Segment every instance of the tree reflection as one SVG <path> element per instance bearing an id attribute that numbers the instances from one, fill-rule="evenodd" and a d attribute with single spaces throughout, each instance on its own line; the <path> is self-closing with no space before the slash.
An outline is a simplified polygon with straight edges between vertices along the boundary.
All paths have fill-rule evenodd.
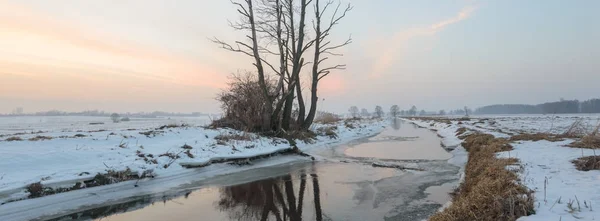
<path id="1" fill-rule="evenodd" d="M 235 220 L 259 220 L 264 221 L 268 220 L 287 221 L 298 221 L 302 220 L 303 209 L 307 185 L 307 175 L 304 170 L 297 173 L 292 173 L 280 177 L 233 186 L 225 187 L 221 189 L 220 199 L 217 204 L 218 209 L 228 213 L 230 219 Z M 315 174 L 310 174 L 313 190 L 315 210 L 315 220 L 322 221 L 322 213 L 320 201 L 320 194 L 318 176 Z M 297 186 L 298 192 L 294 191 Z"/>
<path id="2" fill-rule="evenodd" d="M 399 130 L 401 126 L 400 120 L 396 118 L 393 118 L 392 121 L 391 125 L 394 130 Z"/>

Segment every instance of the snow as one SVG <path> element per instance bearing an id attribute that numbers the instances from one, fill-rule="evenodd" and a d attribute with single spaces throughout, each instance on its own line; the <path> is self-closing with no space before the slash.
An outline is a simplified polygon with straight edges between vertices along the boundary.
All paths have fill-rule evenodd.
<path id="1" fill-rule="evenodd" d="M 535 142 L 531 141 L 520 141 L 511 143 L 515 150 L 498 153 L 498 157 L 511 157 L 518 158 L 520 162 L 519 176 L 525 185 L 534 192 L 536 214 L 518 219 L 520 221 L 565 220 L 595 220 L 600 218 L 600 177 L 600 171 L 578 171 L 571 161 L 583 156 L 592 156 L 597 154 L 593 150 L 565 147 L 574 140 L 567 139 L 559 142 L 552 142 L 544 140 Z M 531 115 L 509 116 L 477 116 L 468 121 L 462 121 L 462 125 L 458 125 L 458 121 L 453 120 L 451 125 L 432 121 L 411 121 L 420 126 L 437 130 L 438 134 L 444 136 L 443 140 L 450 144 L 461 143 L 454 133 L 461 126 L 477 131 L 491 134 L 497 137 L 510 137 L 510 134 L 527 133 L 564 133 L 576 120 L 581 120 L 588 131 L 598 124 L 599 115 Z M 452 160 L 459 163 L 467 161 L 466 151 L 459 146 L 462 152 L 454 152 L 455 156 Z"/>
<path id="2" fill-rule="evenodd" d="M 5 136 L 0 138 L 0 203 L 25 197 L 27 194 L 24 189 L 30 183 L 41 182 L 44 186 L 55 187 L 73 186 L 75 182 L 90 179 L 98 173 L 104 173 L 108 170 L 123 170 L 127 168 L 139 173 L 148 170 L 153 170 L 157 177 L 167 177 L 188 173 L 190 169 L 186 169 L 179 164 L 196 165 L 207 165 L 216 160 L 244 158 L 274 153 L 291 148 L 284 139 L 263 137 L 255 134 L 248 134 L 229 129 L 207 129 L 201 126 L 205 124 L 203 119 L 186 118 L 172 119 L 133 119 L 129 122 L 114 123 L 106 122 L 102 125 L 89 125 L 89 122 L 100 120 L 92 117 L 70 117 L 62 120 L 56 118 L 36 126 L 13 127 L 9 130 L 2 130 Z M 338 140 L 319 135 L 315 143 L 307 144 L 297 140 L 298 147 L 302 150 L 340 144 L 351 140 L 376 134 L 383 129 L 384 121 L 364 121 L 359 123 L 360 127 L 353 129 L 347 128 L 342 121 L 337 125 Z M 221 135 L 237 135 L 251 137 L 251 140 L 230 140 L 226 142 L 220 142 L 214 138 Z M 159 131 L 159 126 L 173 123 L 190 125 L 184 127 L 166 128 Z M 24 141 L 7 141 L 3 139 L 21 132 L 29 133 L 17 135 Z M 14 125 L 14 119 L 0 117 L 0 125 Z M 37 136 L 51 136 L 51 140 L 28 141 L 28 139 Z M 189 156 L 181 146 L 190 145 L 193 158 Z M 161 155 L 167 153 L 175 154 L 181 158 L 175 160 Z M 139 132 L 162 131 L 156 135 L 145 136 Z M 316 124 L 313 129 L 326 126 Z M 73 137 L 77 134 L 82 134 L 86 137 Z M 29 134 L 39 130 L 43 133 Z M 155 158 L 156 163 L 149 162 Z M 40 119 L 28 120 L 34 122 Z"/>

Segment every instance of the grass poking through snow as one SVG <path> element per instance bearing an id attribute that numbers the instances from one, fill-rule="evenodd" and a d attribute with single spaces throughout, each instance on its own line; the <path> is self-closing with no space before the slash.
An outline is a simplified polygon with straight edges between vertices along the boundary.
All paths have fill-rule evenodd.
<path id="1" fill-rule="evenodd" d="M 577 169 L 581 171 L 600 170 L 600 156 L 589 156 L 587 157 L 582 157 L 572 161 L 572 162 L 576 167 Z"/>
<path id="2" fill-rule="evenodd" d="M 452 204 L 444 210 L 433 215 L 429 220 L 432 221 L 462 221 L 466 220 L 475 221 L 487 221 L 506 220 L 513 221 L 522 216 L 526 216 L 534 213 L 533 199 L 532 192 L 520 182 L 519 177 L 514 171 L 507 169 L 507 167 L 517 164 L 518 160 L 513 158 L 503 159 L 496 158 L 496 152 L 513 149 L 506 139 L 496 138 L 488 134 L 473 134 L 466 137 L 462 145 L 469 153 L 468 161 L 465 170 L 465 179 L 454 192 Z"/>

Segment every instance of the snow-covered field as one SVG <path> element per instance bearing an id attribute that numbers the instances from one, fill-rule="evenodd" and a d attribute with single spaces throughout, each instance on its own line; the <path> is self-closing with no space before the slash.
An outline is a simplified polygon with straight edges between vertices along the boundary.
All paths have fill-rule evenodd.
<path id="1" fill-rule="evenodd" d="M 29 184 L 38 182 L 47 187 L 69 187 L 78 182 L 91 179 L 98 173 L 105 173 L 109 170 L 120 171 L 128 168 L 134 172 L 141 173 L 150 171 L 158 177 L 165 177 L 188 172 L 181 164 L 205 165 L 217 160 L 243 158 L 273 153 L 289 149 L 290 145 L 285 140 L 258 136 L 227 129 L 207 129 L 203 127 L 208 122 L 208 118 L 180 118 L 132 119 L 128 122 L 112 123 L 110 119 L 91 117 L 55 117 L 9 118 L 0 118 L 0 186 L 0 203 L 25 198 L 28 194 L 24 189 Z M 309 144 L 298 141 L 298 147 L 303 150 L 325 145 L 335 145 L 358 138 L 373 135 L 382 130 L 384 122 L 378 121 L 364 121 L 356 124 L 356 128 L 347 128 L 343 122 L 339 122 L 335 131 L 338 135 L 337 140 L 324 136 L 318 136 L 315 143 Z M 6 141 L 12 137 L 19 137 L 21 141 Z M 315 125 L 315 130 L 326 125 Z M 89 124 L 93 122 L 103 122 L 104 124 Z M 160 128 L 165 125 L 178 126 Z"/>
<path id="2" fill-rule="evenodd" d="M 573 220 L 595 220 L 600 219 L 600 171 L 596 170 L 588 171 L 578 171 L 571 161 L 583 156 L 592 156 L 596 154 L 593 150 L 567 147 L 565 146 L 575 140 L 569 139 L 557 142 L 552 142 L 544 140 L 536 141 L 519 141 L 511 143 L 515 149 L 511 151 L 498 153 L 498 157 L 515 157 L 519 159 L 523 169 L 519 175 L 527 187 L 534 191 L 536 215 L 519 218 L 520 221 Z M 455 135 L 457 128 L 464 127 L 481 132 L 488 133 L 498 137 L 509 137 L 513 134 L 526 133 L 555 133 L 559 134 L 565 132 L 575 121 L 582 120 L 587 130 L 591 130 L 599 123 L 600 115 L 527 115 L 523 116 L 478 116 L 468 121 L 459 121 L 453 120 L 451 125 L 442 122 L 426 121 L 415 121 L 418 125 L 436 130 L 448 143 L 457 145 L 461 142 Z"/>
<path id="3" fill-rule="evenodd" d="M 113 123 L 109 117 L 81 116 L 26 116 L 22 117 L 0 117 L 0 136 L 5 136 L 17 133 L 33 133 L 41 131 L 44 132 L 67 132 L 86 131 L 109 130 L 123 130 L 131 128 L 138 129 L 142 129 L 155 128 L 163 125 L 172 124 L 180 124 L 184 123 L 194 125 L 201 126 L 209 124 L 211 121 L 208 116 L 198 117 L 167 117 L 145 118 L 131 118 L 131 121 L 118 123 Z"/>

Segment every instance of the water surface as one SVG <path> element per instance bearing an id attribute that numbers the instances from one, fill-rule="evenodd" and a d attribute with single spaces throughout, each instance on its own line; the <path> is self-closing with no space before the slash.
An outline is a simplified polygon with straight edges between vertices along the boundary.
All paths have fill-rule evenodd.
<path id="1" fill-rule="evenodd" d="M 309 161 L 297 162 L 251 170 L 243 172 L 220 176 L 200 182 L 187 184 L 168 192 L 132 198 L 128 200 L 85 208 L 71 214 L 52 220 L 109 220 L 113 221 L 158 220 L 399 220 L 420 220 L 425 219 L 432 214 L 448 200 L 447 193 L 452 189 L 448 183 L 456 181 L 458 168 L 449 164 L 445 160 L 448 156 L 439 144 L 439 140 L 434 133 L 396 121 L 389 129 L 374 137 L 360 141 L 350 146 L 333 147 L 329 150 L 321 150 L 310 154 L 320 154 L 328 159 L 349 159 L 340 161 Z M 402 164 L 405 159 L 414 164 L 416 160 L 425 171 L 415 171 L 376 167 L 370 164 L 375 160 L 381 160 L 388 163 Z"/>

